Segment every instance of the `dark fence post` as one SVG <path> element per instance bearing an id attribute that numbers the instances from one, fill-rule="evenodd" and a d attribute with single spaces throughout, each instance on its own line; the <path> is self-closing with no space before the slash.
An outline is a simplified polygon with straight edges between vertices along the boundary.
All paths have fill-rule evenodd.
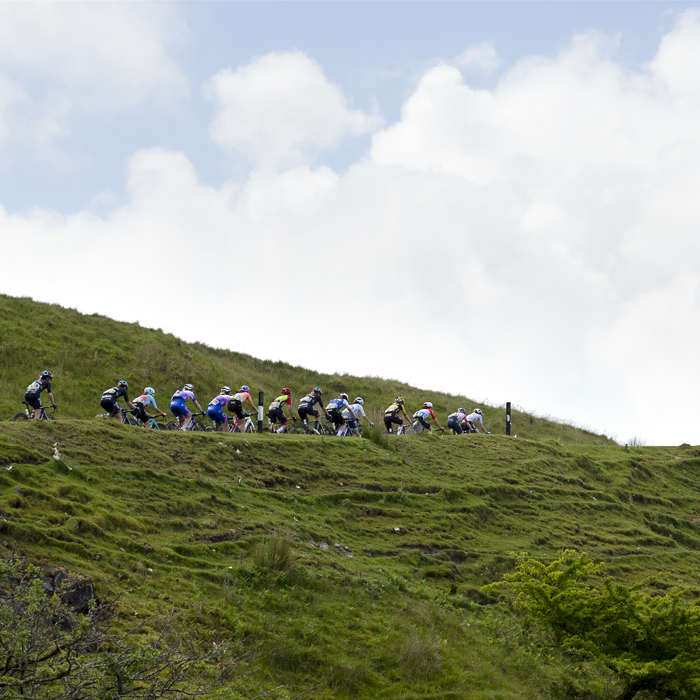
<path id="1" fill-rule="evenodd" d="M 258 414 L 257 429 L 258 433 L 261 433 L 263 429 L 263 424 L 264 402 L 264 392 L 260 391 L 258 398 Z"/>
<path id="2" fill-rule="evenodd" d="M 506 402 L 506 435 L 511 436 L 511 402 Z"/>

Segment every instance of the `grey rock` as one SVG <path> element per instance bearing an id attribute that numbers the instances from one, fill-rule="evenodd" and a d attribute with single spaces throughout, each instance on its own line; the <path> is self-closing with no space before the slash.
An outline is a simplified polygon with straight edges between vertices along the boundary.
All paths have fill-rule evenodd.
<path id="1" fill-rule="evenodd" d="M 19 486 L 17 486 L 13 488 L 14 492 L 20 496 L 24 496 L 24 494 L 22 490 Z"/>

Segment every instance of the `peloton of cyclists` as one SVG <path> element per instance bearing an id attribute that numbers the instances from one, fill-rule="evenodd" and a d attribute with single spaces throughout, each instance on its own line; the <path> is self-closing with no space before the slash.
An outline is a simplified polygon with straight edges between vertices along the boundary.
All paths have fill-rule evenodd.
<path id="1" fill-rule="evenodd" d="M 288 431 L 288 419 L 284 411 L 285 406 L 289 406 L 290 416 L 293 421 L 296 422 L 291 405 L 291 389 L 287 388 L 283 388 L 278 396 L 269 406 L 268 418 L 270 422 L 270 432 L 284 433 Z M 279 420 L 281 426 L 278 430 L 275 426 Z"/>
<path id="2" fill-rule="evenodd" d="M 45 390 L 47 391 L 49 400 L 54 408 L 56 405 L 51 388 L 51 382 L 53 375 L 50 371 L 46 370 L 41 372 L 38 378 L 28 386 L 25 395 L 25 401 L 33 408 L 33 418 L 38 420 L 41 413 L 41 405 L 40 394 Z"/>
<path id="3" fill-rule="evenodd" d="M 128 383 L 124 380 L 120 380 L 117 385 L 104 391 L 100 403 L 102 408 L 106 411 L 110 418 L 116 418 L 121 423 L 123 423 L 121 408 L 117 400 L 123 397 L 125 402 L 130 409 L 135 410 L 134 404 L 129 400 L 128 393 Z"/>
<path id="4" fill-rule="evenodd" d="M 154 397 L 155 391 L 153 387 L 145 387 L 144 393 L 133 400 L 133 405 L 136 410 L 135 416 L 141 421 L 144 428 L 149 429 L 151 428 L 151 418 L 153 417 L 146 412 L 146 407 L 150 405 L 156 411 L 162 416 L 166 418 L 166 413 L 157 407 Z"/>
<path id="5" fill-rule="evenodd" d="M 444 430 L 440 424 L 433 410 L 433 406 L 432 402 L 425 402 L 422 408 L 415 412 L 413 416 L 414 427 L 416 423 L 423 429 L 427 430 L 428 432 L 432 432 L 432 427 L 428 422 L 428 418 L 432 418 L 437 428 L 444 432 Z"/>
<path id="6" fill-rule="evenodd" d="M 194 389 L 193 385 L 188 383 L 184 385 L 183 389 L 175 392 L 171 399 L 170 410 L 179 421 L 181 430 L 186 430 L 190 424 L 193 417 L 186 405 L 186 402 L 191 400 L 200 413 L 204 413 L 194 394 Z"/>

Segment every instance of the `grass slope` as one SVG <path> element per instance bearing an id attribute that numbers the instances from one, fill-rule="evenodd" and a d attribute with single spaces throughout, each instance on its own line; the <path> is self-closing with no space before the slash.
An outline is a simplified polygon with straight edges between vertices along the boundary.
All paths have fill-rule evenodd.
<path id="1" fill-rule="evenodd" d="M 44 565 L 61 565 L 94 578 L 98 591 L 123 589 L 125 607 L 142 617 L 176 608 L 181 622 L 203 639 L 245 639 L 246 658 L 240 660 L 240 671 L 251 671 L 225 688 L 226 698 L 251 698 L 272 687 L 271 698 L 315 697 L 320 698 L 468 698 L 490 700 L 530 698 L 613 698 L 614 684 L 590 669 L 542 651 L 523 631 L 520 623 L 495 607 L 480 588 L 513 568 L 514 552 L 527 551 L 545 561 L 567 546 L 606 561 L 612 574 L 629 583 L 653 575 L 660 590 L 679 582 L 697 585 L 700 574 L 700 492 L 697 487 L 700 450 L 691 447 L 631 449 L 610 445 L 573 445 L 491 436 L 408 436 L 378 445 L 368 440 L 296 436 L 153 433 L 101 421 L 59 420 L 53 423 L 22 424 L 0 423 L 0 544 Z M 202 358 L 217 358 L 217 352 L 201 347 Z"/>
<path id="2" fill-rule="evenodd" d="M 325 375 L 283 363 L 260 360 L 244 354 L 211 348 L 199 343 L 189 344 L 171 335 L 97 315 L 84 315 L 74 310 L 0 294 L 0 415 L 9 418 L 24 408 L 21 403 L 27 386 L 46 367 L 54 373 L 53 392 L 60 407 L 58 418 L 92 418 L 101 411 L 99 400 L 103 391 L 121 379 L 127 379 L 134 397 L 146 384 L 156 388 L 158 404 L 167 410 L 170 396 L 186 382 L 194 383 L 200 403 L 206 406 L 224 383 L 234 387 L 246 382 L 256 392 L 263 390 L 268 404 L 282 386 L 290 386 L 296 400 L 316 385 L 320 385 L 327 399 L 345 390 L 352 396 L 364 396 L 367 413 L 376 421 L 398 393 L 405 397 L 408 410 L 412 413 L 426 401 L 432 401 L 441 423 L 459 406 L 472 407 L 475 401 L 466 397 L 422 390 L 392 380 L 344 375 Z M 609 438 L 566 424 L 514 410 L 513 431 L 523 438 L 552 438 L 564 443 L 612 444 Z M 485 420 L 494 433 L 505 433 L 505 407 L 490 407 L 485 410 Z"/>

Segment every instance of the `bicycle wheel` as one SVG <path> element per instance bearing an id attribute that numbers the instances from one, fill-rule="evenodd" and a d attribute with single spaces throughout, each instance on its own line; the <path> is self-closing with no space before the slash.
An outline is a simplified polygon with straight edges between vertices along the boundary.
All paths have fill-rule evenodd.
<path id="1" fill-rule="evenodd" d="M 180 426 L 178 421 L 169 421 L 165 426 L 165 430 L 179 430 Z"/>
<path id="2" fill-rule="evenodd" d="M 251 423 L 249 423 L 245 428 L 245 432 L 248 433 L 253 433 L 257 432 L 255 426 Z"/>
<path id="3" fill-rule="evenodd" d="M 213 426 L 205 426 L 204 429 L 206 431 L 213 431 L 215 430 Z"/>
<path id="4" fill-rule="evenodd" d="M 328 426 L 326 425 L 320 425 L 318 429 L 321 434 L 327 436 L 332 436 L 336 434 L 336 432 Z"/>
<path id="5" fill-rule="evenodd" d="M 19 413 L 17 414 L 16 414 L 12 420 L 14 421 L 12 422 L 23 422 L 28 420 L 28 416 L 24 413 Z"/>
<path id="6" fill-rule="evenodd" d="M 190 428 L 192 431 L 204 431 L 204 426 L 200 423 L 196 421 L 193 420 L 193 421 Z"/>

